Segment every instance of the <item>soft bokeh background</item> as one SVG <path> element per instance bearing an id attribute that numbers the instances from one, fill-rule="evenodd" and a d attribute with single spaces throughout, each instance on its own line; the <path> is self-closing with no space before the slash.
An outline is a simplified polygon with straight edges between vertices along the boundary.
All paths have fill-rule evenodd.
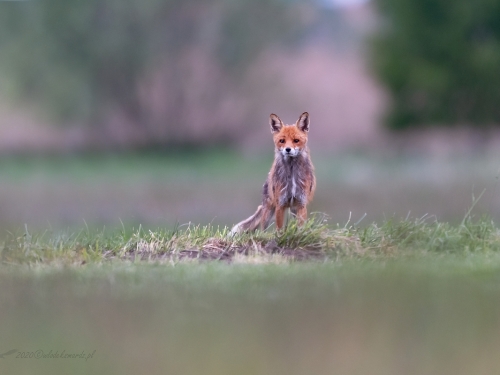
<path id="1" fill-rule="evenodd" d="M 304 111 L 311 113 L 310 145 L 318 176 L 318 191 L 310 210 L 328 213 L 334 223 L 355 222 L 366 214 L 365 222 L 391 217 L 434 215 L 441 220 L 459 221 L 483 190 L 487 189 L 473 212 L 500 218 L 497 182 L 500 166 L 497 160 L 500 139 L 495 129 L 499 117 L 496 109 L 499 8 L 491 2 L 471 13 L 467 2 L 365 1 L 315 0 L 202 0 L 139 1 L 0 1 L 0 223 L 7 228 L 58 228 L 62 227 L 139 225 L 166 227 L 187 223 L 230 225 L 252 213 L 260 199 L 260 190 L 274 155 L 267 120 L 272 111 L 291 124 Z"/>
<path id="2" fill-rule="evenodd" d="M 82 231 L 142 228 L 171 228 L 184 223 L 230 225 L 252 214 L 260 200 L 261 187 L 274 156 L 267 118 L 272 111 L 291 124 L 305 110 L 311 114 L 310 146 L 318 177 L 317 195 L 309 210 L 324 212 L 340 225 L 426 216 L 459 223 L 472 205 L 474 216 L 485 214 L 499 220 L 500 124 L 500 2 L 493 0 L 107 0 L 0 1 L 0 236 L 15 238 L 29 254 L 32 237 L 75 239 Z M 2 374 L 159 374 L 499 374 L 499 258 L 490 247 L 471 249 L 465 245 L 463 251 L 421 255 L 418 250 L 400 259 L 339 259 L 327 263 L 261 264 L 261 258 L 249 256 L 229 265 L 222 263 L 145 264 L 120 261 L 75 266 L 13 265 L 3 256 L 0 271 L 0 367 Z M 92 360 L 15 359 L 12 349 L 28 353 L 38 350 L 97 353 Z"/>

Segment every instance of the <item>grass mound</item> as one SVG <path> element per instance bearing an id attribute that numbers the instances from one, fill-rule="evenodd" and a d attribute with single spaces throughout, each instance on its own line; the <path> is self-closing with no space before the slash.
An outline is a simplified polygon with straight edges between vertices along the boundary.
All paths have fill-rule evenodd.
<path id="1" fill-rule="evenodd" d="M 287 261 L 391 258 L 397 256 L 421 257 L 427 254 L 465 254 L 475 252 L 500 252 L 500 231 L 493 221 L 485 218 L 476 220 L 467 217 L 459 226 L 440 222 L 425 217 L 412 220 L 389 220 L 379 225 L 374 223 L 364 228 L 346 225 L 332 228 L 323 215 L 314 215 L 300 228 L 293 219 L 283 231 L 268 230 L 231 237 L 227 228 L 219 228 L 210 226 L 181 226 L 172 230 L 147 231 L 141 228 L 129 233 L 125 229 L 115 233 L 108 233 L 104 230 L 96 233 L 87 229 L 73 235 L 52 233 L 32 234 L 26 229 L 21 234 L 10 233 L 1 246 L 0 258 L 3 264 L 26 264 L 30 265 L 45 264 L 80 265 L 118 260 L 154 262 L 174 262 L 190 260 L 214 260 L 230 262 L 274 262 Z"/>

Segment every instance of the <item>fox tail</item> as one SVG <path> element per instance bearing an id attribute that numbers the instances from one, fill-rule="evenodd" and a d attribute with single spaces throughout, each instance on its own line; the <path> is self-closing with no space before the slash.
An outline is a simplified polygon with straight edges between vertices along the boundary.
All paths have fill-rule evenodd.
<path id="1" fill-rule="evenodd" d="M 256 230 L 259 226 L 264 218 L 265 209 L 263 205 L 259 205 L 256 211 L 253 215 L 237 224 L 233 227 L 230 233 L 232 235 L 239 233 L 246 232 L 250 232 Z M 264 223 L 264 230 L 267 225 L 269 223 Z"/>

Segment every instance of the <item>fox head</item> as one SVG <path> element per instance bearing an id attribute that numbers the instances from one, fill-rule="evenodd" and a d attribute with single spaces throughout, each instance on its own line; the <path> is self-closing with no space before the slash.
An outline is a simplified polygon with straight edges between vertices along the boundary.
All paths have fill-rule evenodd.
<path id="1" fill-rule="evenodd" d="M 289 157 L 293 158 L 299 156 L 306 148 L 310 121 L 308 112 L 304 112 L 294 125 L 285 125 L 276 114 L 270 114 L 270 124 L 276 149 L 281 155 L 287 159 Z"/>

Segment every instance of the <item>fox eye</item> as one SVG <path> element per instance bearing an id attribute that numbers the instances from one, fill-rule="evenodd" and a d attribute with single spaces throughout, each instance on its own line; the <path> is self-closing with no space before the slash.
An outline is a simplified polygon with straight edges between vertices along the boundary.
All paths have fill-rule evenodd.
<path id="1" fill-rule="evenodd" d="M 299 139 L 294 139 L 293 143 L 294 142 L 295 143 L 299 143 Z"/>
<path id="2" fill-rule="evenodd" d="M 285 143 L 285 140 L 284 139 L 280 139 L 279 142 L 281 143 Z"/>

